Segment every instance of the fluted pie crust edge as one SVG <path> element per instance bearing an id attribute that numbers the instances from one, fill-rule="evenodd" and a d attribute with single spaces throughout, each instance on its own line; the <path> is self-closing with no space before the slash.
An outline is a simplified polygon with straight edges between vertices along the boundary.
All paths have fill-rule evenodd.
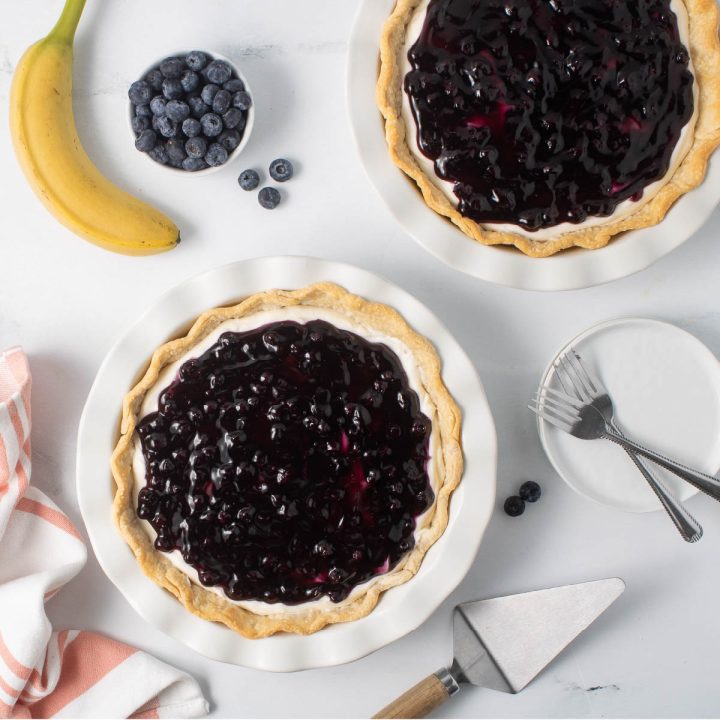
<path id="1" fill-rule="evenodd" d="M 484 245 L 513 245 L 528 256 L 539 258 L 549 256 L 574 246 L 590 249 L 605 247 L 614 235 L 625 231 L 653 226 L 660 222 L 677 199 L 700 184 L 705 176 L 709 157 L 720 144 L 720 13 L 716 0 L 682 0 L 689 14 L 689 51 L 694 67 L 694 76 L 698 91 L 697 100 L 699 107 L 692 146 L 670 179 L 655 196 L 635 212 L 616 221 L 565 233 L 544 241 L 534 240 L 516 233 L 491 230 L 462 215 L 419 166 L 408 145 L 407 130 L 402 111 L 404 70 L 403 59 L 407 27 L 421 0 L 397 0 L 394 10 L 384 25 L 380 42 L 380 69 L 377 87 L 377 103 L 385 121 L 385 132 L 391 158 L 400 169 L 415 181 L 427 205 L 452 222 L 466 235 Z"/>
<path id="2" fill-rule="evenodd" d="M 412 329 L 399 313 L 386 305 L 370 302 L 332 283 L 319 283 L 297 290 L 272 290 L 255 294 L 231 307 L 212 309 L 199 317 L 186 336 L 166 343 L 156 350 L 142 379 L 124 398 L 119 441 L 112 456 L 111 465 L 116 487 L 113 509 L 115 523 L 146 575 L 177 598 L 189 612 L 208 620 L 222 623 L 247 638 L 261 638 L 281 632 L 311 634 L 330 624 L 355 620 L 368 615 L 386 590 L 409 581 L 417 572 L 426 553 L 447 528 L 450 496 L 461 480 L 463 469 L 463 457 L 461 445 L 461 412 L 442 381 L 440 358 L 430 342 Z M 373 329 L 401 341 L 411 350 L 419 371 L 420 380 L 434 411 L 431 421 L 436 438 L 436 458 L 435 501 L 422 522 L 423 532 L 414 547 L 396 567 L 341 603 L 314 609 L 310 602 L 306 611 L 260 615 L 243 608 L 195 583 L 155 548 L 137 515 L 133 497 L 134 479 L 132 460 L 137 427 L 145 395 L 157 384 L 162 369 L 183 356 L 225 321 L 270 309 L 294 307 L 298 305 L 332 309 L 364 327 Z"/>

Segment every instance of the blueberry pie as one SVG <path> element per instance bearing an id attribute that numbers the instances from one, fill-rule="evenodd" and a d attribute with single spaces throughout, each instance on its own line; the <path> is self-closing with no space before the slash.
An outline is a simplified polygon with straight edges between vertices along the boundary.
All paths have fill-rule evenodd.
<path id="1" fill-rule="evenodd" d="M 431 344 L 413 330 L 394 309 L 367 301 L 333 284 L 322 283 L 293 291 L 274 290 L 253 295 L 233 307 L 214 309 L 200 316 L 187 335 L 157 349 L 144 376 L 124 399 L 120 438 L 111 462 L 116 485 L 113 517 L 145 573 L 197 616 L 223 623 L 249 639 L 281 632 L 312 633 L 329 624 L 359 619 L 372 611 L 384 591 L 412 579 L 429 548 L 446 529 L 450 497 L 463 472 L 460 411 L 443 384 L 439 359 Z"/>
<path id="2" fill-rule="evenodd" d="M 616 233 L 658 224 L 678 197 L 702 183 L 710 153 L 720 144 L 720 52 L 717 0 L 398 0 L 382 34 L 378 101 L 393 162 L 417 183 L 427 204 L 477 241 L 489 245 L 514 245 L 529 256 L 544 257 L 575 245 L 591 249 L 605 246 Z"/>

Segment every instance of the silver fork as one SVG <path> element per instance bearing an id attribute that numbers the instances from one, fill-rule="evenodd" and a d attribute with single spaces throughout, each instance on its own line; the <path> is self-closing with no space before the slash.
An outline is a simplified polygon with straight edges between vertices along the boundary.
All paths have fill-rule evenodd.
<path id="1" fill-rule="evenodd" d="M 624 438 L 625 436 L 618 426 L 614 418 L 612 401 L 607 390 L 600 380 L 583 362 L 579 354 L 571 347 L 560 355 L 554 366 L 556 379 L 566 395 L 573 395 L 579 400 L 591 404 L 617 434 Z M 643 476 L 671 519 L 684 540 L 691 543 L 699 541 L 703 534 L 702 527 L 695 519 L 672 494 L 661 480 L 655 476 L 642 459 L 633 451 L 625 448 L 628 455 Z M 545 386 L 545 391 L 550 397 L 557 391 Z"/>
<path id="2" fill-rule="evenodd" d="M 551 424 L 576 437 L 587 440 L 604 439 L 614 442 L 627 450 L 631 450 L 672 472 L 715 499 L 720 501 L 720 480 L 714 477 L 693 469 L 655 452 L 614 431 L 593 405 L 561 392 L 554 390 L 551 398 L 542 386 L 528 407 L 534 412 Z"/>

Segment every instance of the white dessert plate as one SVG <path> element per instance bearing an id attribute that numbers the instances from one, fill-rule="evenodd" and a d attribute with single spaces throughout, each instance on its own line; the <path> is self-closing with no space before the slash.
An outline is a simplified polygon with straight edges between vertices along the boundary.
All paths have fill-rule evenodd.
<path id="1" fill-rule="evenodd" d="M 164 295 L 119 339 L 100 367 L 81 418 L 77 449 L 77 489 L 80 507 L 95 554 L 107 575 L 142 617 L 172 637 L 208 657 L 225 662 L 271 671 L 293 671 L 349 662 L 378 649 L 419 627 L 455 588 L 471 567 L 494 506 L 496 474 L 496 438 L 492 416 L 481 384 L 468 356 L 436 317 L 413 296 L 373 274 L 348 265 L 303 257 L 276 257 L 242 261 L 211 270 L 186 281 Z M 141 571 L 130 550 L 115 529 L 111 515 L 113 484 L 109 467 L 110 456 L 117 441 L 122 399 L 144 370 L 155 347 L 182 334 L 200 313 L 215 306 L 231 304 L 250 294 L 275 287 L 296 288 L 324 280 L 334 281 L 356 294 L 391 305 L 434 344 L 442 358 L 446 385 L 464 409 L 463 439 L 466 467 L 464 478 L 452 497 L 448 529 L 426 555 L 419 572 L 412 580 L 385 593 L 371 615 L 353 622 L 330 626 L 310 636 L 283 634 L 260 640 L 249 640 L 221 625 L 205 621 L 187 612 L 175 598 L 148 579 Z"/>
<path id="2" fill-rule="evenodd" d="M 574 249 L 541 259 L 527 257 L 514 248 L 482 245 L 466 236 L 450 222 L 429 208 L 414 183 L 391 162 L 384 134 L 384 125 L 375 100 L 381 29 L 397 0 L 362 0 L 353 27 L 349 48 L 347 74 L 347 98 L 350 120 L 361 161 L 371 181 L 401 226 L 427 251 L 457 270 L 493 283 L 530 290 L 554 291 L 589 287 L 621 278 L 644 269 L 680 245 L 694 234 L 708 218 L 720 200 L 720 160 L 715 156 L 710 163 L 707 177 L 700 187 L 680 198 L 660 224 L 654 227 L 628 232 L 615 238 L 606 247 L 595 250 Z"/>
<path id="3" fill-rule="evenodd" d="M 604 383 L 613 399 L 616 418 L 622 430 L 637 442 L 709 474 L 715 474 L 720 466 L 720 363 L 707 347 L 694 336 L 676 326 L 656 320 L 627 318 L 608 321 L 588 329 L 562 348 L 557 356 L 572 346 Z M 587 441 L 570 436 L 538 418 L 540 440 L 550 461 L 560 476 L 577 492 L 605 505 L 632 512 L 645 512 L 662 509 L 660 503 L 624 451 L 609 441 Z M 653 464 L 653 468 L 677 498 L 684 501 L 698 492 L 695 488 Z M 541 381 L 559 389 L 554 369 L 555 357 L 545 372 Z"/>

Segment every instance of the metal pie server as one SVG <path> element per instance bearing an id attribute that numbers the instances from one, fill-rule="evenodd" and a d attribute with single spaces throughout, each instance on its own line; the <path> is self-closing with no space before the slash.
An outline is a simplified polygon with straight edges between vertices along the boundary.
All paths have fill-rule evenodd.
<path id="1" fill-rule="evenodd" d="M 410 718 L 423 717 L 459 691 L 462 682 L 510 693 L 519 692 L 621 595 L 626 585 L 619 577 L 595 581 L 462 604 L 454 610 L 454 659 L 450 668 L 443 668 L 423 680 L 376 714 L 374 718 Z"/>

